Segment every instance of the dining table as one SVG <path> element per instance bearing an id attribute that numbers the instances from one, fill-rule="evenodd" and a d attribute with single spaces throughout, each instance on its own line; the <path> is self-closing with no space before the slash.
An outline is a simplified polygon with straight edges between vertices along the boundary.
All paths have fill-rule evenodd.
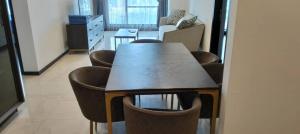
<path id="1" fill-rule="evenodd" d="M 212 95 L 213 101 L 212 114 L 210 120 L 210 134 L 215 134 L 215 130 L 220 90 L 218 90 L 218 86 L 214 81 L 199 63 L 191 54 L 189 50 L 181 43 L 134 43 L 132 44 L 123 44 L 118 47 L 106 87 L 105 93 L 107 120 L 108 134 L 113 134 L 112 124 L 111 105 L 111 100 L 116 97 L 132 95 L 168 94 L 173 94 L 185 92 L 196 92 L 200 94 Z"/>

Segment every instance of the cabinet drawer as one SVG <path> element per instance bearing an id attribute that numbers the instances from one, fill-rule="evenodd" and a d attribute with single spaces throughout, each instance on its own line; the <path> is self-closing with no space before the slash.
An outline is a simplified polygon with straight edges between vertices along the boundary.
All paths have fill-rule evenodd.
<path id="1" fill-rule="evenodd" d="M 90 31 L 98 27 L 102 27 L 104 25 L 103 16 L 102 15 L 100 16 L 89 23 L 88 24 L 88 30 Z"/>

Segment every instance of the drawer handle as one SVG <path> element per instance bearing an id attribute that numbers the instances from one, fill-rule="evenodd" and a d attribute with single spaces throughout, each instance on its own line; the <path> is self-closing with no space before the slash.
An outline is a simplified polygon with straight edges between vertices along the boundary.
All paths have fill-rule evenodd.
<path id="1" fill-rule="evenodd" d="M 98 26 L 98 24 L 94 25 L 97 26 Z"/>
<path id="2" fill-rule="evenodd" d="M 98 34 L 95 35 L 98 36 Z"/>
<path id="3" fill-rule="evenodd" d="M 89 31 L 92 31 L 92 29 L 89 29 Z"/>
<path id="4" fill-rule="evenodd" d="M 94 40 L 90 39 L 90 43 L 91 42 Z"/>

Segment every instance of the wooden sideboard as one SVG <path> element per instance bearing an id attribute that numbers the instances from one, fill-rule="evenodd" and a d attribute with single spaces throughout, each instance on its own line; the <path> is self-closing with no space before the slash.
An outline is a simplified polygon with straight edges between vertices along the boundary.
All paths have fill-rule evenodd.
<path id="1" fill-rule="evenodd" d="M 75 51 L 82 50 L 89 51 L 93 49 L 95 45 L 104 39 L 104 26 L 103 15 L 99 15 L 101 16 L 95 16 L 91 17 L 87 24 L 67 24 L 67 31 L 68 45 L 70 50 L 77 50 Z"/>

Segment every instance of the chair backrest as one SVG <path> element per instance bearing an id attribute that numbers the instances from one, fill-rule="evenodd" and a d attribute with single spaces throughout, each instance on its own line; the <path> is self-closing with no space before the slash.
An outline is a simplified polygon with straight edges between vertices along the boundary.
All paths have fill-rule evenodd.
<path id="1" fill-rule="evenodd" d="M 89 55 L 92 65 L 95 66 L 110 67 L 111 69 L 114 59 L 115 55 L 115 51 L 109 50 L 99 50 L 101 51 L 96 51 L 92 53 Z"/>
<path id="2" fill-rule="evenodd" d="M 205 65 L 203 64 L 216 63 L 220 61 L 218 60 L 220 60 L 218 56 L 212 53 L 203 51 L 192 51 L 191 53 L 196 59 L 200 64 Z"/>
<path id="3" fill-rule="evenodd" d="M 212 64 L 207 64 L 203 65 L 203 67 L 212 78 L 217 84 L 221 85 L 223 81 L 223 75 L 224 65 L 220 63 L 210 63 Z"/>
<path id="4" fill-rule="evenodd" d="M 199 96 L 201 100 L 202 104 L 200 118 L 211 118 L 213 100 L 211 96 L 212 95 L 198 95 L 197 93 L 191 92 L 187 92 L 189 93 L 181 93 L 177 94 L 179 99 L 179 101 L 183 109 L 187 109 L 187 108 L 191 107 L 193 100 L 195 97 Z M 203 67 L 212 78 L 219 86 L 219 90 L 223 89 L 222 88 L 223 71 L 224 65 L 219 63 L 210 63 L 212 64 L 207 64 L 203 65 Z M 219 117 L 220 111 L 219 113 L 221 99 L 219 99 L 218 114 L 217 116 Z M 221 98 L 221 93 L 220 96 Z"/>
<path id="5" fill-rule="evenodd" d="M 72 71 L 69 75 L 69 79 L 77 100 L 79 104 L 81 110 L 84 116 L 88 119 L 92 121 L 104 123 L 106 122 L 105 96 L 105 87 L 110 73 L 110 69 L 109 68 L 101 67 L 82 67 Z M 116 98 L 112 103 L 112 111 L 113 121 L 120 121 L 124 120 L 123 113 L 123 109 L 122 98 Z"/>
<path id="6" fill-rule="evenodd" d="M 131 99 L 127 97 L 123 99 L 124 107 L 124 111 L 126 127 L 127 134 L 183 134 L 196 134 L 197 130 L 198 118 L 200 113 L 201 103 L 200 99 L 195 99 L 193 106 L 189 109 L 182 111 L 172 111 L 174 112 L 166 111 L 155 111 L 143 109 L 138 108 L 133 105 L 131 100 L 129 100 Z"/>
<path id="7" fill-rule="evenodd" d="M 130 43 L 162 43 L 162 41 L 161 40 L 149 39 L 138 39 L 140 40 L 135 40 Z"/>

